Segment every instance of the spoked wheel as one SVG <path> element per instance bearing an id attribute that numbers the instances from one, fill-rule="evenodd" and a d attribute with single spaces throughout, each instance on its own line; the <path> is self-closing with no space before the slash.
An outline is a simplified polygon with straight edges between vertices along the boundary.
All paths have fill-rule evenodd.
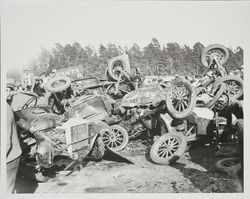
<path id="1" fill-rule="evenodd" d="M 124 149 L 127 145 L 129 140 L 129 137 L 127 131 L 122 127 L 118 125 L 111 125 L 109 129 L 102 132 L 102 137 L 104 145 L 108 147 L 110 149 L 114 151 L 120 151 Z"/>
<path id="2" fill-rule="evenodd" d="M 231 97 L 237 96 L 237 93 L 238 95 L 240 91 L 241 93 L 239 86 L 236 81 L 228 81 L 224 82 L 227 84 L 227 92 L 230 96 Z"/>
<path id="3" fill-rule="evenodd" d="M 214 83 L 214 87 L 215 87 L 219 84 L 223 82 L 224 83 L 225 83 L 227 87 L 226 92 L 228 95 L 230 99 L 239 99 L 243 94 L 243 80 L 241 78 L 234 75 L 229 75 L 224 77 L 223 77 L 219 79 Z"/>
<path id="4" fill-rule="evenodd" d="M 51 92 L 53 93 L 56 92 L 60 92 L 67 89 L 71 84 L 71 79 L 69 77 L 65 76 L 56 76 L 48 80 L 48 82 L 46 84 L 46 89 Z"/>
<path id="5" fill-rule="evenodd" d="M 228 49 L 224 46 L 219 44 L 212 44 L 205 48 L 202 54 L 201 59 L 202 64 L 206 67 L 210 66 L 209 65 L 209 60 L 216 58 L 222 66 L 226 61 L 227 61 L 229 57 L 229 53 Z"/>
<path id="6" fill-rule="evenodd" d="M 117 81 L 118 81 L 119 76 L 122 70 L 123 71 L 129 72 L 128 69 L 129 69 L 128 62 L 128 57 L 124 55 L 116 58 L 115 58 L 109 63 L 107 72 L 109 76 L 112 80 Z"/>
<path id="7" fill-rule="evenodd" d="M 150 150 L 150 157 L 152 161 L 158 164 L 170 164 L 176 162 L 185 151 L 187 147 L 187 143 L 186 139 L 182 133 L 180 132 L 175 132 L 173 133 L 169 133 L 162 135 L 159 139 L 155 141 Z"/>
<path id="8" fill-rule="evenodd" d="M 119 72 L 124 70 L 124 63 L 120 60 L 116 60 L 118 61 L 115 61 L 112 65 L 110 69 L 110 73 L 116 78 L 114 79 L 118 79 L 119 76 L 121 72 Z"/>
<path id="9" fill-rule="evenodd" d="M 190 82 L 184 79 L 177 79 L 172 82 L 170 87 L 168 91 L 167 92 L 166 102 L 169 113 L 172 117 L 178 119 L 182 119 L 190 115 L 192 112 L 196 103 L 196 93 L 195 89 L 191 84 Z"/>

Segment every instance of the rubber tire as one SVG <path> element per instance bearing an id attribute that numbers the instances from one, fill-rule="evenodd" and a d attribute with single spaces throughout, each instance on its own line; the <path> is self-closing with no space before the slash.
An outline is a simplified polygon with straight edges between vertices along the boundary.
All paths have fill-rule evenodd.
<path id="1" fill-rule="evenodd" d="M 122 132 L 124 138 L 123 141 L 120 146 L 116 147 L 114 147 L 112 148 L 107 146 L 108 148 L 115 152 L 120 151 L 126 148 L 127 145 L 129 140 L 129 136 L 127 130 L 121 126 L 120 125 L 116 125 L 116 124 L 109 127 L 111 130 L 112 128 L 115 129 L 117 129 L 121 132 Z"/>
<path id="2" fill-rule="evenodd" d="M 228 168 L 231 168 L 229 167 L 224 165 L 225 162 L 228 161 L 236 161 L 238 165 L 239 162 L 240 164 L 240 158 L 235 157 L 232 157 L 228 158 L 224 158 L 220 160 L 215 163 L 215 167 L 217 171 L 226 172 L 227 172 Z"/>
<path id="3" fill-rule="evenodd" d="M 174 118 L 178 119 L 182 119 L 192 114 L 194 108 L 196 104 L 196 91 L 195 89 L 189 81 L 184 79 L 180 79 L 182 80 L 173 80 L 171 83 L 171 85 L 167 92 L 166 102 L 168 113 Z M 181 81 L 189 91 L 190 93 L 191 91 L 191 101 L 189 106 L 184 112 L 180 112 L 176 111 L 172 104 L 171 95 L 172 97 L 172 92 L 176 85 L 178 85 Z"/>
<path id="4" fill-rule="evenodd" d="M 67 89 L 71 84 L 72 81 L 70 80 L 72 79 L 66 76 L 56 76 L 54 77 L 53 77 L 50 79 L 48 81 L 45 86 L 45 87 L 48 91 L 53 93 L 58 92 L 60 92 Z M 59 80 L 64 80 L 66 83 L 63 85 L 59 87 L 54 88 L 53 86 L 52 88 L 52 84 L 57 81 Z"/>
<path id="5" fill-rule="evenodd" d="M 224 46 L 220 44 L 214 44 L 207 46 L 203 51 L 201 57 L 201 64 L 202 62 L 203 66 L 208 67 L 208 65 L 206 61 L 206 57 L 208 52 L 209 51 L 213 49 L 219 48 L 220 50 L 224 51 L 225 56 L 223 60 L 222 60 L 220 64 L 223 65 L 227 61 L 229 57 L 229 53 L 228 49 Z"/>
<path id="6" fill-rule="evenodd" d="M 243 81 L 240 77 L 233 75 L 230 75 L 223 77 L 215 81 L 213 87 L 217 87 L 219 84 L 224 83 L 225 83 L 227 86 L 226 81 L 228 81 L 232 80 L 238 82 L 239 85 L 241 90 L 240 91 L 237 95 L 233 96 L 233 97 L 231 96 L 226 92 L 228 95 L 230 99 L 238 99 L 243 96 Z"/>
<path id="7" fill-rule="evenodd" d="M 153 162 L 157 164 L 166 165 L 171 164 L 175 162 L 183 155 L 187 148 L 187 141 L 185 136 L 180 132 L 173 132 L 162 135 L 155 141 L 150 150 L 150 157 Z M 174 137 L 178 139 L 180 143 L 180 146 L 176 153 L 174 155 L 167 158 L 161 158 L 157 155 L 158 149 L 161 145 L 160 144 L 167 139 L 171 138 Z"/>
<path id="8" fill-rule="evenodd" d="M 111 80 L 118 81 L 118 77 L 114 74 L 113 69 L 113 67 L 114 63 L 120 61 L 122 64 L 123 71 L 124 70 L 128 67 L 122 58 L 119 58 L 112 60 L 108 66 L 108 71 L 107 69 L 108 77 L 112 78 L 111 79 Z"/>
<path id="9" fill-rule="evenodd" d="M 226 85 L 223 83 L 220 84 L 219 83 L 215 90 L 215 91 L 213 92 L 217 94 L 216 95 L 214 95 L 213 99 L 208 102 L 205 106 L 206 108 L 210 108 L 214 105 L 224 92 L 226 92 Z M 218 89 L 220 90 L 217 91 L 217 90 Z M 216 93 L 216 91 L 218 92 Z"/>
<path id="10" fill-rule="evenodd" d="M 101 136 L 98 136 L 95 141 L 92 149 L 90 153 L 90 158 L 95 161 L 101 161 L 102 157 L 103 158 L 105 151 L 105 147 Z"/>

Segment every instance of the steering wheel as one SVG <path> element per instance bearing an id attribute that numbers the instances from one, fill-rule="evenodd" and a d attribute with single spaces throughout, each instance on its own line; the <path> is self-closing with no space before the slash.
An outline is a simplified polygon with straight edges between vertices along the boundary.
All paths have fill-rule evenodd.
<path id="1" fill-rule="evenodd" d="M 30 98 L 23 106 L 21 110 L 28 108 L 32 103 L 33 101 L 34 103 L 34 105 L 32 107 L 36 106 L 38 99 L 37 97 L 32 97 L 34 98 Z"/>

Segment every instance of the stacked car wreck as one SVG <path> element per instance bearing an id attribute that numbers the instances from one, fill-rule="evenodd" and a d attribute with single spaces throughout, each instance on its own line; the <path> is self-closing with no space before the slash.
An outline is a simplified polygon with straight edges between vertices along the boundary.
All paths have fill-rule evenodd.
<path id="1" fill-rule="evenodd" d="M 46 88 L 49 93 L 43 99 L 32 93 L 20 93 L 15 96 L 11 107 L 15 107 L 15 112 L 19 133 L 22 141 L 23 153 L 21 164 L 24 174 L 27 168 L 32 169 L 37 180 L 42 181 L 46 180 L 42 173 L 47 169 L 54 167 L 71 170 L 83 166 L 85 161 L 101 161 L 106 151 L 118 152 L 125 149 L 130 140 L 144 137 L 150 140 L 151 145 L 149 154 L 152 161 L 157 164 L 171 164 L 178 160 L 188 149 L 192 143 L 200 139 L 205 139 L 210 143 L 220 146 L 220 138 L 225 134 L 238 138 L 237 133 L 232 126 L 233 122 L 224 113 L 230 111 L 230 101 L 243 99 L 243 82 L 240 76 L 229 74 L 223 66 L 229 57 L 227 49 L 221 45 L 209 45 L 202 54 L 201 62 L 207 68 L 201 78 L 187 78 L 177 76 L 170 82 L 152 82 L 147 84 L 144 82 L 145 78 L 137 68 L 133 75 L 130 70 L 128 55 L 122 55 L 109 61 L 106 79 L 91 77 L 72 81 L 68 76 L 54 76 L 47 83 Z M 18 101 L 18 95 L 24 95 L 28 99 L 24 104 Z"/>

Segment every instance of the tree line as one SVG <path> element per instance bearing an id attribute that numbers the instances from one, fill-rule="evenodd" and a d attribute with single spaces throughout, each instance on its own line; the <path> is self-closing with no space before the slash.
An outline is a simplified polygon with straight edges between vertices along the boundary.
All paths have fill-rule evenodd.
<path id="1" fill-rule="evenodd" d="M 58 69 L 73 66 L 81 65 L 83 68 L 84 76 L 104 76 L 108 64 L 108 60 L 114 57 L 125 53 L 129 55 L 131 69 L 139 68 L 143 75 L 175 75 L 173 74 L 188 75 L 201 74 L 205 69 L 200 60 L 201 54 L 205 47 L 202 43 L 198 42 L 191 47 L 186 45 L 181 46 L 177 43 L 169 43 L 161 45 L 157 39 L 153 38 L 151 42 L 146 46 L 142 48 L 137 44 L 135 42 L 129 49 L 127 46 L 123 47 L 110 43 L 106 45 L 100 44 L 99 48 L 95 49 L 94 47 L 88 46 L 83 47 L 77 42 L 70 44 L 63 45 L 57 42 L 51 50 L 49 50 L 44 48 L 39 55 L 30 65 L 35 75 L 39 75 L 43 72 L 49 73 L 54 69 Z M 229 48 L 229 59 L 224 65 L 229 71 L 239 69 L 243 64 L 243 50 L 240 46 L 235 49 Z"/>

